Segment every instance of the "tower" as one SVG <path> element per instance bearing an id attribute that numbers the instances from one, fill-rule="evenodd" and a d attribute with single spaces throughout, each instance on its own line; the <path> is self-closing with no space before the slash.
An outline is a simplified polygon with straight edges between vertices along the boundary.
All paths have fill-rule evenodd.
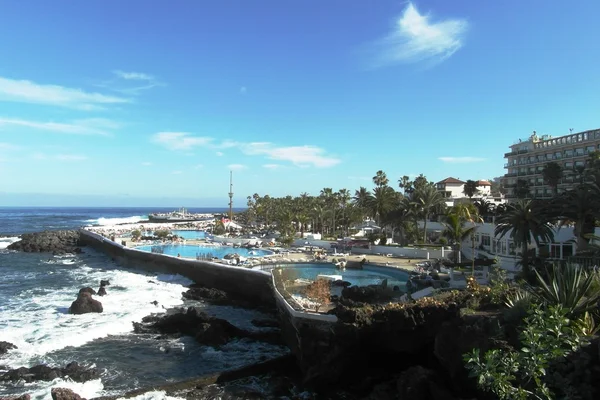
<path id="1" fill-rule="evenodd" d="M 233 198 L 233 192 L 232 175 L 232 171 L 230 171 L 230 189 L 228 194 L 229 198 L 229 220 L 232 221 L 232 216 L 233 216 L 232 212 Z"/>

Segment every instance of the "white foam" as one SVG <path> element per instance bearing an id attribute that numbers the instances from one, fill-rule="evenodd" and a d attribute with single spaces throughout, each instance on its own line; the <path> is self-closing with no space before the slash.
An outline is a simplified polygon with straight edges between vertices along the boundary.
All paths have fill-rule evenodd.
<path id="1" fill-rule="evenodd" d="M 41 286 L 23 292 L 8 301 L 0 314 L 0 329 L 3 339 L 19 347 L 7 353 L 2 361 L 12 368 L 28 365 L 44 354 L 70 346 L 80 346 L 95 339 L 114 335 L 132 333 L 132 322 L 137 321 L 152 313 L 164 313 L 165 309 L 183 304 L 181 294 L 185 289 L 183 285 L 192 282 L 180 277 L 148 275 L 120 270 L 102 270 L 83 265 L 70 271 L 70 275 L 77 283 L 71 286 L 55 289 L 48 289 Z M 110 279 L 111 285 L 106 287 L 107 296 L 93 296 L 103 304 L 103 312 L 78 315 L 68 314 L 68 308 L 75 299 L 80 288 L 87 286 L 97 289 L 101 279 Z M 158 305 L 151 304 L 156 301 Z"/>
<path id="2" fill-rule="evenodd" d="M 130 216 L 132 217 L 110 218 L 106 218 L 102 217 L 97 219 L 93 219 L 86 221 L 92 223 L 92 225 L 103 226 L 111 226 L 115 225 L 133 223 L 137 223 L 148 219 L 144 216 Z"/>
<path id="3" fill-rule="evenodd" d="M 168 396 L 165 391 L 150 391 L 152 392 L 147 392 L 137 396 L 133 397 L 129 397 L 126 399 L 131 400 L 182 400 L 185 398 L 181 397 L 176 397 Z M 117 400 L 121 399 L 125 399 L 123 398 L 118 398 Z"/>
<path id="4" fill-rule="evenodd" d="M 23 391 L 26 393 L 30 393 L 32 400 L 52 400 L 51 391 L 52 388 L 66 388 L 71 390 L 83 398 L 91 398 L 103 396 L 103 385 L 100 379 L 92 380 L 81 383 L 72 381 L 73 380 L 58 378 L 52 381 L 38 381 L 28 386 L 34 386 L 37 388 L 32 391 Z"/>
<path id="5" fill-rule="evenodd" d="M 20 240 L 22 240 L 18 237 L 0 237 L 0 250 L 5 249 L 11 244 Z"/>

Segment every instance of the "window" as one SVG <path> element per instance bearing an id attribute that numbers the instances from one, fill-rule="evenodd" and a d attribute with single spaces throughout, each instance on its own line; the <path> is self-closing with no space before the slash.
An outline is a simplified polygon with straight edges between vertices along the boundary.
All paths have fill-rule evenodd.
<path id="1" fill-rule="evenodd" d="M 573 162 L 565 162 L 564 165 L 565 168 L 573 168 Z"/>
<path id="2" fill-rule="evenodd" d="M 561 152 L 557 152 L 554 154 L 556 159 L 561 159 L 562 155 L 562 153 Z"/>
<path id="3" fill-rule="evenodd" d="M 481 240 L 481 244 L 484 246 L 490 246 L 490 238 L 489 234 L 482 234 Z"/>
<path id="4" fill-rule="evenodd" d="M 576 156 L 580 156 L 584 155 L 584 149 L 582 148 L 576 148 L 575 150 L 575 154 Z"/>
<path id="5" fill-rule="evenodd" d="M 563 252 L 563 258 L 571 257 L 573 254 L 573 245 L 571 244 L 563 244 L 563 248 L 562 246 Z"/>
<path id="6" fill-rule="evenodd" d="M 573 150 L 571 149 L 569 150 L 565 150 L 564 155 L 566 157 L 572 157 L 573 155 Z"/>
<path id="7" fill-rule="evenodd" d="M 586 164 L 585 163 L 584 161 L 576 161 L 574 165 L 576 166 L 574 167 L 582 167 Z"/>
<path id="8" fill-rule="evenodd" d="M 586 149 L 586 153 L 590 153 L 594 151 L 595 151 L 595 146 L 587 146 Z"/>

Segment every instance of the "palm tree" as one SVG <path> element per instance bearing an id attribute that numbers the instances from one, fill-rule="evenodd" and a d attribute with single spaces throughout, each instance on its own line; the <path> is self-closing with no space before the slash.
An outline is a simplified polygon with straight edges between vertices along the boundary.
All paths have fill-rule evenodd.
<path id="1" fill-rule="evenodd" d="M 399 189 L 400 187 L 403 191 L 404 195 L 409 195 L 412 191 L 412 186 L 413 184 L 409 177 L 410 176 L 404 175 L 404 176 L 398 180 Z"/>
<path id="2" fill-rule="evenodd" d="M 351 197 L 350 193 L 348 189 L 340 189 L 338 192 L 338 196 L 342 211 L 342 218 L 344 221 L 343 230 L 345 235 L 347 235 L 347 229 L 348 225 L 346 220 L 347 214 L 346 216 L 346 211 L 351 198 Z"/>
<path id="3" fill-rule="evenodd" d="M 526 199 L 531 197 L 530 190 L 530 185 L 528 181 L 524 179 L 518 179 L 516 184 L 515 187 L 514 192 L 517 198 L 520 199 Z"/>
<path id="4" fill-rule="evenodd" d="M 377 186 L 375 187 L 380 187 L 387 186 L 389 182 L 389 180 L 387 177 L 386 173 L 381 170 L 379 170 L 373 178 L 373 183 Z"/>
<path id="5" fill-rule="evenodd" d="M 476 181 L 472 180 L 467 180 L 463 188 L 463 193 L 471 199 L 473 196 L 479 192 L 478 185 Z"/>
<path id="6" fill-rule="evenodd" d="M 413 193 L 413 202 L 418 205 L 422 216 L 424 220 L 423 243 L 426 243 L 427 233 L 427 222 L 433 209 L 442 205 L 445 204 L 445 200 L 439 191 L 432 185 L 423 185 Z"/>
<path id="7" fill-rule="evenodd" d="M 473 204 L 477 209 L 479 215 L 484 218 L 493 216 L 495 213 L 495 205 L 489 201 L 485 199 L 478 199 L 473 202 Z"/>
<path id="8" fill-rule="evenodd" d="M 445 221 L 441 224 L 445 227 L 441 235 L 446 238 L 453 246 L 455 254 L 455 261 L 456 263 L 460 262 L 460 255 L 463 241 L 472 235 L 476 228 L 477 227 L 465 227 L 464 219 L 457 214 L 452 212 L 445 216 Z"/>
<path id="9" fill-rule="evenodd" d="M 397 199 L 395 190 L 388 186 L 378 186 L 373 189 L 373 194 L 370 206 L 374 217 L 377 224 L 380 225 L 382 221 L 382 217 L 394 207 L 395 200 Z"/>
<path id="10" fill-rule="evenodd" d="M 361 186 L 358 190 L 356 190 L 352 200 L 353 204 L 362 212 L 364 218 L 371 204 L 372 200 L 372 195 L 370 191 L 364 187 Z"/>
<path id="11" fill-rule="evenodd" d="M 553 189 L 555 197 L 558 193 L 558 185 L 562 179 L 563 173 L 562 167 L 558 163 L 554 162 L 548 162 L 544 167 L 542 173 L 544 181 Z"/>
<path id="12" fill-rule="evenodd" d="M 552 242 L 554 237 L 554 232 L 547 216 L 541 209 L 538 204 L 530 200 L 520 200 L 516 202 L 509 204 L 505 212 L 496 218 L 497 225 L 494 232 L 495 236 L 500 239 L 509 234 L 515 246 L 521 248 L 521 264 L 524 276 L 529 280 L 533 279 L 533 275 L 530 269 L 528 247 L 533 241 L 539 246 L 540 242 Z"/>

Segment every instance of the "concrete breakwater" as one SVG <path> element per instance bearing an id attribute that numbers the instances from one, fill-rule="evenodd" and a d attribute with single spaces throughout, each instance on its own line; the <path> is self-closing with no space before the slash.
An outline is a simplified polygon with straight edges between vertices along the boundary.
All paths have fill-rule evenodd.
<path id="1" fill-rule="evenodd" d="M 244 299 L 254 304 L 274 306 L 275 299 L 271 285 L 271 276 L 269 272 L 238 267 L 198 260 L 180 258 L 162 254 L 157 254 L 126 247 L 96 233 L 80 229 L 80 243 L 91 247 L 110 256 L 115 261 L 122 266 L 141 269 L 146 271 L 170 274 L 178 274 L 188 278 L 204 286 L 221 290 Z"/>

